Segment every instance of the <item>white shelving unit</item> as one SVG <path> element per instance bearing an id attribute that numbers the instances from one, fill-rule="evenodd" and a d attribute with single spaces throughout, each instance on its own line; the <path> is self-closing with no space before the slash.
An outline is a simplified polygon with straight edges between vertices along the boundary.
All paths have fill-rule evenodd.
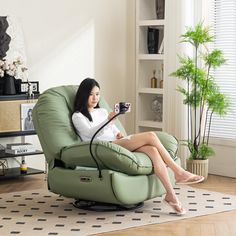
<path id="1" fill-rule="evenodd" d="M 166 48 L 164 48 L 164 53 L 150 54 L 148 52 L 148 42 L 147 37 L 148 31 L 148 27 L 156 28 L 159 29 L 160 34 L 159 41 L 159 47 L 163 38 L 165 46 L 166 24 L 166 19 L 157 19 L 156 12 L 156 0 L 136 0 L 136 132 L 140 132 L 154 130 L 164 130 L 164 122 L 165 118 L 164 116 L 165 112 L 164 111 L 165 95 L 164 91 L 165 87 L 165 60 Z M 155 76 L 158 80 L 158 84 L 157 88 L 151 88 L 151 78 L 153 77 L 153 73 L 154 69 L 156 72 Z M 157 97 L 160 102 L 159 104 L 159 111 L 158 116 L 153 110 L 153 102 Z M 163 78 L 163 86 L 161 89 L 160 82 Z M 160 114 L 160 109 L 161 111 L 161 117 Z"/>

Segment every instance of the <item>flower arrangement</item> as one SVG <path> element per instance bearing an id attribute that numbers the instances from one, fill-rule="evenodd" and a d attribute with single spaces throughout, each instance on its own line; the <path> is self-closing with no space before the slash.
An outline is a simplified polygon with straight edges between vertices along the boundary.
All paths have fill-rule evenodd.
<path id="1" fill-rule="evenodd" d="M 2 59 L 0 59 L 0 77 L 4 77 L 5 75 L 14 76 L 12 77 L 18 78 L 22 77 L 22 75 L 27 69 L 23 64 L 22 60 L 20 58 L 16 58 L 18 59 L 12 61 L 12 62 Z"/>

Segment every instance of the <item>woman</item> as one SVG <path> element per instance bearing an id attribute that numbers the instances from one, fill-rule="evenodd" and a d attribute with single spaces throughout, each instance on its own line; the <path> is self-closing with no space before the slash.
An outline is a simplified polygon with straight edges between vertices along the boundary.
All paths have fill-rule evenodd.
<path id="1" fill-rule="evenodd" d="M 166 190 L 164 201 L 166 203 L 173 208 L 177 215 L 184 215 L 186 212 L 179 201 L 170 182 L 166 165 L 173 170 L 177 184 L 189 184 L 198 183 L 204 180 L 204 177 L 195 175 L 186 171 L 181 167 L 175 163 L 154 132 L 145 132 L 124 137 L 122 134 L 112 121 L 96 135 L 95 139 L 108 141 L 121 146 L 131 151 L 141 152 L 147 154 L 150 158 L 153 164 L 155 174 L 158 176 Z M 108 113 L 105 109 L 99 108 L 100 88 L 98 82 L 93 79 L 87 78 L 81 82 L 76 95 L 74 112 L 72 118 L 73 123 L 78 134 L 83 141 L 89 141 L 98 129 L 114 116 L 115 116 L 115 112 Z"/>

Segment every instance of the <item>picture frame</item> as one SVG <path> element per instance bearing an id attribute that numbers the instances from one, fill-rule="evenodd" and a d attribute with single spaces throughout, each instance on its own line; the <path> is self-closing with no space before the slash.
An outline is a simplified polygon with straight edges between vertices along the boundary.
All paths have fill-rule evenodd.
<path id="1" fill-rule="evenodd" d="M 39 93 L 39 81 L 30 81 L 28 82 L 21 82 L 20 87 L 20 93 L 23 94 L 27 94 L 28 92 L 28 91 L 29 87 L 28 89 L 29 83 L 30 83 L 32 87 L 32 92 L 35 94 Z"/>
<path id="2" fill-rule="evenodd" d="M 32 112 L 33 108 L 36 103 L 23 103 L 25 104 L 21 104 L 21 130 L 24 131 L 31 131 L 35 130 L 34 127 L 32 117 Z"/>

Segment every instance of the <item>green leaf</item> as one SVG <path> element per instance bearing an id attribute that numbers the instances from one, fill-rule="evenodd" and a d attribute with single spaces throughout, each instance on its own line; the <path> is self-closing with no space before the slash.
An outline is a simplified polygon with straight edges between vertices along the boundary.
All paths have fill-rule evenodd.
<path id="1" fill-rule="evenodd" d="M 213 149 L 214 148 L 212 148 L 206 144 L 204 143 L 205 144 L 201 144 L 199 147 L 198 153 L 199 155 L 199 159 L 207 159 L 211 156 L 215 155 L 215 153 Z"/>
<path id="2" fill-rule="evenodd" d="M 198 48 L 199 45 L 211 42 L 213 41 L 213 36 L 210 35 L 210 29 L 209 27 L 205 27 L 203 26 L 203 22 L 199 22 L 195 27 L 196 28 L 189 27 L 186 32 L 185 34 L 181 35 L 182 39 L 182 42 L 188 42 L 192 44 L 194 46 Z"/>
<path id="3" fill-rule="evenodd" d="M 224 64 L 226 61 L 223 54 L 221 50 L 217 49 L 214 49 L 211 53 L 207 54 L 204 55 L 203 58 L 205 62 L 206 65 L 211 66 L 214 68 L 217 68 Z"/>

